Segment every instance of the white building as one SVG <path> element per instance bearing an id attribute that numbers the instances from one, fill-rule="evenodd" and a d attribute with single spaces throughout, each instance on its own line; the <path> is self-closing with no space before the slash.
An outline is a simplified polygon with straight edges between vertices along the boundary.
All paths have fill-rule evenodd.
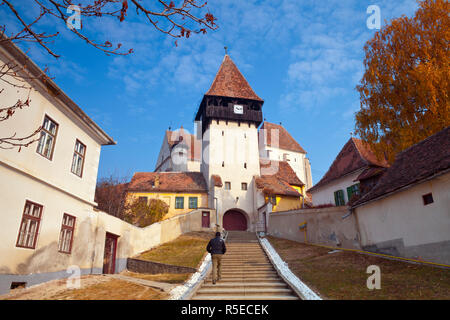
<path id="1" fill-rule="evenodd" d="M 265 121 L 259 131 L 259 145 L 260 157 L 278 161 L 287 161 L 297 175 L 305 184 L 305 189 L 307 190 L 312 187 L 312 183 L 311 168 L 309 160 L 306 156 L 307 153 L 293 137 L 289 133 L 283 126 Z"/>
<path id="2" fill-rule="evenodd" d="M 356 138 L 351 138 L 344 146 L 332 164 L 327 172 L 318 183 L 308 190 L 312 197 L 313 206 L 330 205 L 343 206 L 347 204 L 353 195 L 361 192 L 361 186 L 360 181 L 363 179 L 372 180 L 376 180 L 388 165 L 387 161 L 379 161 L 370 149 L 370 147 L 361 140 Z"/>
<path id="3" fill-rule="evenodd" d="M 361 244 L 364 250 L 445 264 L 450 265 L 450 126 L 442 131 L 405 150 L 399 154 L 391 167 L 387 169 L 376 185 L 367 193 L 354 203 L 352 209 L 357 218 Z"/>
<path id="4" fill-rule="evenodd" d="M 164 136 L 163 141 L 154 172 L 200 172 L 202 143 L 195 135 L 188 133 L 182 126 L 180 129 L 175 131 L 167 130 Z"/>
<path id="5" fill-rule="evenodd" d="M 209 206 L 217 208 L 224 228 L 230 230 L 255 230 L 258 219 L 257 208 L 265 201 L 260 199 L 262 203 L 258 203 L 254 177 L 260 175 L 258 144 L 258 127 L 262 120 L 262 110 L 263 100 L 257 96 L 237 68 L 227 54 L 209 90 L 204 96 L 199 108 L 195 119 L 197 124 L 197 136 L 202 138 L 202 159 L 201 170 L 209 186 Z M 218 187 L 214 181 L 213 176 L 220 177 L 223 187 Z"/>
<path id="6" fill-rule="evenodd" d="M 273 207 L 279 210 L 302 207 L 306 189 L 304 181 L 312 185 L 309 162 L 303 149 L 283 127 L 265 122 L 258 132 L 258 128 L 262 122 L 262 108 L 264 101 L 256 94 L 228 55 L 226 55 L 210 88 L 203 97 L 195 119 L 196 134 L 190 135 L 182 128 L 177 131 L 166 131 L 155 171 L 202 171 L 208 186 L 208 207 L 217 209 L 219 224 L 228 230 L 245 230 L 252 231 L 264 229 L 266 218 Z M 279 163 L 290 165 L 293 170 L 278 170 Z M 271 188 L 266 187 L 269 180 L 278 185 Z M 255 180 L 263 176 L 259 183 L 263 188 L 259 190 Z M 259 163 L 269 163 L 269 169 Z M 270 197 L 274 205 L 267 206 Z M 268 194 L 269 188 L 273 194 Z M 278 137 L 276 142 L 274 136 Z"/>
<path id="7" fill-rule="evenodd" d="M 8 149 L 0 148 L 0 220 L 1 230 L 0 253 L 0 292 L 4 292 L 13 284 L 57 278 L 72 264 L 79 265 L 83 272 L 90 272 L 93 267 L 91 251 L 94 247 L 94 232 L 95 216 L 93 216 L 94 198 L 101 146 L 116 143 L 97 125 L 40 69 L 19 49 L 11 42 L 2 42 L 0 48 L 0 65 L 17 65 L 21 71 L 14 77 L 6 76 L 0 80 L 1 108 L 14 105 L 18 99 L 26 100 L 29 93 L 30 105 L 22 109 L 17 109 L 10 119 L 1 122 L 0 137 L 25 137 L 42 126 L 42 130 L 37 137 L 40 140 L 27 147 Z M 84 237 L 87 242 L 73 241 L 74 236 Z"/>

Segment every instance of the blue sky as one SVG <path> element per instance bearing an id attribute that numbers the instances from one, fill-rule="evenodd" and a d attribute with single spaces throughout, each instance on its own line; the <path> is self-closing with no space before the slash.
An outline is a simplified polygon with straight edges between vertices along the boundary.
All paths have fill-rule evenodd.
<path id="1" fill-rule="evenodd" d="M 19 43 L 37 64 L 43 67 L 48 66 L 57 84 L 95 121 L 117 141 L 117 145 L 103 147 L 100 161 L 99 177 L 114 175 L 131 177 L 135 171 L 153 171 L 165 131 L 168 127 L 177 128 L 181 126 L 193 132 L 193 119 L 203 95 L 209 88 L 224 56 L 224 46 L 228 47 L 229 54 L 255 91 L 265 102 L 263 108 L 264 116 L 268 121 L 282 124 L 308 153 L 312 168 L 313 181 L 317 182 L 325 173 L 339 151 L 349 138 L 354 126 L 354 112 L 359 109 L 359 97 L 355 89 L 363 73 L 363 46 L 376 32 L 367 28 L 366 21 L 369 16 L 366 12 L 368 5 L 379 5 L 382 21 L 405 15 L 412 16 L 417 8 L 416 0 L 377 1 L 365 0 L 334 0 L 330 1 L 294 0 L 243 1 L 239 0 L 210 0 L 207 7 L 218 19 L 219 30 L 203 35 L 195 35 L 174 45 L 174 39 L 155 31 L 142 17 L 135 17 L 131 11 L 125 22 L 121 23 L 116 19 L 106 18 L 83 20 L 83 29 L 96 40 L 122 43 L 124 48 L 133 48 L 135 53 L 127 56 L 108 56 L 84 43 L 69 32 L 63 24 L 57 26 L 53 20 L 43 21 L 42 28 L 61 31 L 61 36 L 50 46 L 62 57 L 56 60 L 37 47 Z M 4 8 L 0 8 L 0 24 L 14 28 L 14 24 Z M 30 17 L 35 14 L 24 0 L 17 5 Z"/>

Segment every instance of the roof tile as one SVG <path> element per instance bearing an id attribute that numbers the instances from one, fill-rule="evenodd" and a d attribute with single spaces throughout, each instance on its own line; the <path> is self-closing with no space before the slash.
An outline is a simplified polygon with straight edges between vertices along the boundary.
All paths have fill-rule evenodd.
<path id="1" fill-rule="evenodd" d="M 259 141 L 264 142 L 269 146 L 282 149 L 306 154 L 306 152 L 300 145 L 289 133 L 283 126 L 275 124 L 268 122 L 264 122 L 261 128 L 258 133 L 259 137 Z M 276 138 L 276 136 L 272 137 L 272 130 L 278 130 L 278 142 Z"/>
<path id="2" fill-rule="evenodd" d="M 202 172 L 136 172 L 128 186 L 128 191 L 141 192 L 190 192 L 188 193 L 197 192 L 207 192 L 207 186 L 204 178 Z M 159 187 L 156 180 L 159 179 Z"/>
<path id="3" fill-rule="evenodd" d="M 313 191 L 322 186 L 345 175 L 356 171 L 360 169 L 364 169 L 372 166 L 385 168 L 388 167 L 387 161 L 379 161 L 374 154 L 368 144 L 357 138 L 350 138 L 348 142 L 344 146 L 332 164 L 327 172 L 318 183 L 307 191 Z"/>
<path id="4" fill-rule="evenodd" d="M 398 190 L 409 185 L 416 183 L 440 173 L 450 170 L 450 126 L 445 129 L 405 150 L 397 155 L 396 159 L 392 166 L 388 168 L 375 187 L 355 203 L 354 206 L 358 206 L 362 204 Z"/>
<path id="5" fill-rule="evenodd" d="M 225 55 L 224 59 L 214 80 L 211 86 L 206 95 L 215 96 L 222 96 L 227 97 L 240 98 L 252 100 L 263 101 L 253 90 L 248 83 L 229 56 Z"/>

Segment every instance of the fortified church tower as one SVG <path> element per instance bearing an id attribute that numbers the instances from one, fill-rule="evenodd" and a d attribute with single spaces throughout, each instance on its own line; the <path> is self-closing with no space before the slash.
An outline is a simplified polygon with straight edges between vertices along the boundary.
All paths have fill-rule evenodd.
<path id="1" fill-rule="evenodd" d="M 263 119 L 262 112 L 263 100 L 257 96 L 229 56 L 226 54 L 210 88 L 204 96 L 200 105 L 195 119 L 197 126 L 197 137 L 201 137 L 203 155 L 201 169 L 209 188 L 209 207 L 217 209 L 219 222 L 226 230 L 254 230 L 257 219 L 257 195 L 255 183 L 255 177 L 260 175 L 260 167 L 258 145 L 258 128 Z"/>

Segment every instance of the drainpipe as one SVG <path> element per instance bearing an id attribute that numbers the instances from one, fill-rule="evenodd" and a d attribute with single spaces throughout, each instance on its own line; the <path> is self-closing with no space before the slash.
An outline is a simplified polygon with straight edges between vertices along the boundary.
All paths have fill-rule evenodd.
<path id="1" fill-rule="evenodd" d="M 214 197 L 215 204 L 216 218 L 216 226 L 219 226 L 218 213 L 218 198 L 216 197 Z"/>

